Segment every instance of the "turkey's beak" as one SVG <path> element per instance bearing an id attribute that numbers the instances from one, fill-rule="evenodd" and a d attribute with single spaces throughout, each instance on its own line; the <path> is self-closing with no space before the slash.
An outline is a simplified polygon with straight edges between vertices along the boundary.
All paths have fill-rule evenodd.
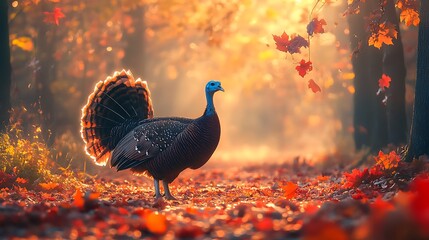
<path id="1" fill-rule="evenodd" d="M 225 92 L 225 90 L 221 87 L 223 86 L 219 86 L 218 89 L 219 90 L 223 92 Z"/>

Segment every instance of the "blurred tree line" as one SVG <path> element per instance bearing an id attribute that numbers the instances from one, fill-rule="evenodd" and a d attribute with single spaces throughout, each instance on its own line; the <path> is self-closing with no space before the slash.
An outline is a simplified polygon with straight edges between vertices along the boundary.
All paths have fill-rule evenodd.
<path id="1" fill-rule="evenodd" d="M 365 14 L 371 11 L 372 6 L 362 10 L 362 14 L 349 17 L 350 30 L 349 38 L 344 38 L 345 26 L 339 19 L 347 1 L 340 2 L 332 8 L 340 9 L 340 14 L 328 14 L 324 16 L 335 35 L 322 40 L 314 39 L 312 56 L 313 62 L 318 65 L 319 73 L 313 77 L 323 78 L 323 95 L 319 97 L 306 93 L 305 87 L 295 75 L 295 70 L 277 54 L 270 45 L 271 34 L 282 29 L 305 29 L 314 0 L 290 3 L 288 11 L 278 11 L 285 3 L 237 0 L 198 1 L 114 0 L 88 1 L 62 0 L 8 0 L 1 3 L 1 29 L 10 30 L 1 32 L 1 64 L 2 75 L 0 99 L 0 121 L 4 122 L 9 118 L 7 109 L 13 107 L 12 116 L 24 130 L 33 124 L 41 123 L 46 142 L 51 145 L 57 142 L 79 143 L 73 147 L 82 151 L 78 132 L 80 111 L 96 81 L 122 68 L 131 69 L 135 76 L 151 80 L 151 89 L 160 89 L 169 95 L 153 95 L 157 115 L 164 115 L 168 108 L 180 114 L 183 109 L 173 98 L 193 105 L 192 95 L 182 95 L 189 85 L 189 81 L 177 82 L 171 80 L 200 78 L 201 72 L 192 72 L 188 69 L 198 64 L 206 74 L 224 77 L 230 93 L 239 96 L 226 98 L 223 108 L 235 114 L 223 117 L 229 124 L 224 126 L 230 137 L 222 141 L 229 145 L 245 139 L 259 143 L 262 138 L 268 144 L 275 143 L 284 148 L 284 142 L 309 141 L 296 135 L 317 131 L 324 125 L 329 125 L 327 136 L 335 136 L 337 132 L 348 134 L 352 126 L 357 150 L 367 145 L 374 151 L 391 143 L 399 145 L 406 142 L 406 130 L 405 99 L 405 73 L 403 52 L 400 35 L 393 46 L 386 47 L 377 52 L 367 46 L 362 47 L 356 56 L 353 52 L 352 63 L 355 78 L 353 83 L 349 83 L 350 77 L 338 72 L 351 73 L 349 43 L 353 51 L 367 35 L 364 26 Z M 389 73 L 394 78 L 387 105 L 383 105 L 381 97 L 376 95 L 378 74 L 382 72 Z M 394 0 L 390 0 L 385 16 L 397 25 L 398 17 L 392 7 Z M 354 94 L 354 123 L 348 119 L 349 103 L 346 94 Z M 308 130 L 293 130 L 302 122 L 306 122 Z M 57 7 L 64 16 L 54 15 Z M 314 107 L 315 102 L 330 105 Z M 8 61 L 8 43 L 12 55 Z M 336 54 L 332 53 L 332 45 L 336 46 Z M 175 63 L 165 61 L 166 58 L 174 59 Z M 11 89 L 9 98 L 6 89 Z M 331 107 L 335 111 L 324 111 Z M 316 59 L 330 59 L 325 62 Z M 215 53 L 207 48 L 215 48 Z M 10 62 L 14 68 L 10 72 Z"/>

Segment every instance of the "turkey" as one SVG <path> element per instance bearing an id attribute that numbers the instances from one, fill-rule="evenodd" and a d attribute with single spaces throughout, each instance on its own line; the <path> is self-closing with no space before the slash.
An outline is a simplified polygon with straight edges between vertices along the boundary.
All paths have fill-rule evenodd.
<path id="1" fill-rule="evenodd" d="M 213 103 L 213 96 L 216 91 L 224 91 L 219 81 L 209 81 L 205 88 L 207 106 L 202 116 L 195 119 L 176 117 L 153 118 L 153 108 L 149 89 L 146 82 L 139 79 L 135 80 L 130 71 L 123 70 L 119 72 L 115 72 L 113 76 L 96 84 L 93 93 L 89 96 L 87 104 L 82 108 L 81 129 L 81 134 L 84 141 L 87 154 L 99 165 L 106 165 L 109 160 L 111 167 L 116 167 L 117 171 L 128 169 L 135 173 L 153 177 L 156 199 L 161 197 L 159 181 L 162 180 L 166 199 L 175 199 L 170 192 L 168 185 L 186 168 L 197 169 L 204 165 L 209 159 L 217 147 L 220 137 L 220 122 Z"/>

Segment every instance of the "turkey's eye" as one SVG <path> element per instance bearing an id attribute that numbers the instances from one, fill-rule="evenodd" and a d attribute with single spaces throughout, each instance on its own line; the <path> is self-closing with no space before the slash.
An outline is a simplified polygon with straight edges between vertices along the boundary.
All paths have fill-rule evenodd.
<path id="1" fill-rule="evenodd" d="M 214 83 L 210 83 L 211 87 L 212 86 L 216 85 Z"/>

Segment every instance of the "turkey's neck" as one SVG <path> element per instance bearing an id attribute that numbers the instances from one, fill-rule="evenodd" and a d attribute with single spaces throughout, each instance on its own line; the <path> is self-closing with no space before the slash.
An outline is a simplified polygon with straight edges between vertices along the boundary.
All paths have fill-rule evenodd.
<path id="1" fill-rule="evenodd" d="M 215 114 L 216 112 L 215 113 L 215 108 L 213 102 L 213 93 L 206 92 L 206 96 L 207 104 L 204 114 L 206 116 L 210 116 Z"/>

